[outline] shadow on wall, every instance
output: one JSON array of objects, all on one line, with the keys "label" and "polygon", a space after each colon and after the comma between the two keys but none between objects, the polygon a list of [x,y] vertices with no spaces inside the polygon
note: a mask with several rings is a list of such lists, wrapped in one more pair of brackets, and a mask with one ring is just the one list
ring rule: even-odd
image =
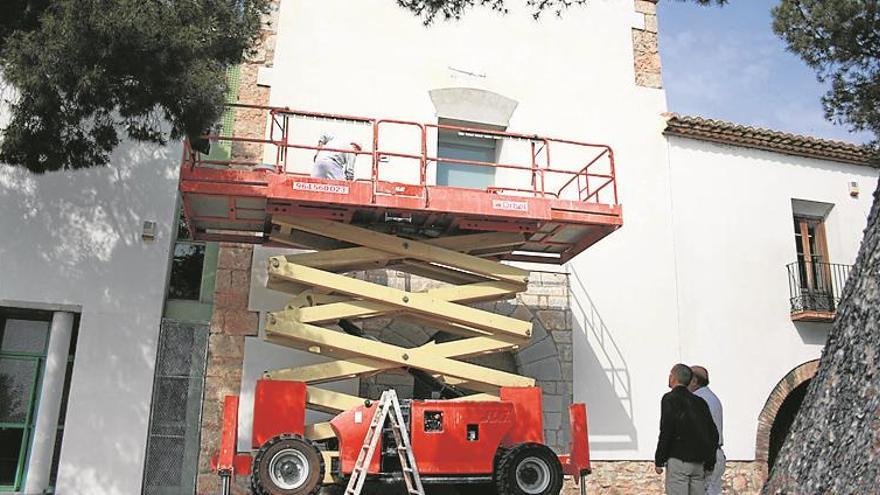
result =
[{"label": "shadow on wall", "polygon": [[824,346],[827,340],[831,327],[831,323],[817,322],[793,322],[795,328],[804,344]]},{"label": "shadow on wall", "polygon": [[[151,316],[137,315],[116,326],[110,320],[122,320],[118,315],[102,315],[90,320],[83,316],[81,328],[113,328],[116,335],[108,346],[108,338],[101,335],[79,335],[70,392],[71,399],[65,419],[56,493],[110,495],[140,492],[143,473],[151,396],[152,374],[142,370],[152,370],[155,360],[156,335],[150,334],[148,344],[143,329],[152,329],[155,322]],[[92,369],[85,371],[79,368],[84,365]],[[95,363],[101,363],[97,373]],[[118,344],[128,342],[127,346]]]},{"label": "shadow on wall", "polygon": [[[161,146],[124,143],[114,154],[110,166],[35,175],[23,168],[0,164],[0,233],[0,300],[80,305],[82,312],[61,453],[58,488],[66,494],[114,494],[135,493],[140,489],[156,347],[171,240],[180,149],[179,145]],[[144,241],[140,236],[144,220],[156,221],[159,227],[156,241]]]},{"label": "shadow on wall", "polygon": [[602,318],[577,272],[573,270],[570,274],[571,288],[571,305],[576,362],[575,366],[579,377],[584,377],[585,386],[578,386],[575,393],[582,393],[583,397],[576,396],[574,400],[586,402],[588,409],[591,448],[595,450],[629,450],[637,448],[637,433],[635,427],[630,373],[624,356]]},{"label": "shadow on wall", "polygon": [[[120,280],[109,275],[116,271],[123,273],[143,262],[142,257],[152,247],[151,243],[169,243],[169,219],[163,216],[174,197],[157,197],[157,193],[176,191],[179,147],[123,144],[114,155],[110,166],[74,171],[62,171],[36,175],[23,168],[0,164],[0,203],[3,213],[0,219],[0,231],[16,234],[5,235],[0,243],[0,264],[4,272],[0,285],[0,297],[20,295],[29,299],[51,298],[53,303],[68,302],[56,300],[63,296],[74,303],[95,302],[111,311],[127,310],[134,304],[146,302],[150,292],[164,288],[144,286],[129,292],[123,301],[113,290]],[[141,227],[144,220],[158,221],[161,235],[154,241],[141,240]],[[39,297],[28,295],[27,281],[41,275],[48,276],[52,283],[49,287],[32,289]]]}]

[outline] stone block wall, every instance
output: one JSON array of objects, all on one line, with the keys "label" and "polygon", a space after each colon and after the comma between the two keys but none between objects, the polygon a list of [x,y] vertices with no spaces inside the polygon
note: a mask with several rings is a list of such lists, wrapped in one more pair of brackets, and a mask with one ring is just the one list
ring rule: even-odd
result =
[{"label": "stone block wall", "polygon": [[[226,395],[240,395],[245,336],[258,336],[258,314],[247,310],[253,247],[248,245],[221,243],[219,250],[214,297],[214,305],[208,340],[208,356],[202,408],[201,442],[196,493],[200,495],[215,494],[219,492],[219,477],[210,469],[210,457],[219,451],[222,426],[223,402]],[[234,488],[234,493],[248,493],[245,488],[247,480],[242,478]]]},{"label": "stone block wall", "polygon": [[[534,378],[543,391],[545,437],[548,445],[560,452],[568,451],[569,431],[568,407],[573,401],[572,362],[572,324],[569,300],[568,276],[564,274],[533,272],[529,278],[528,290],[509,300],[476,304],[472,306],[494,313],[532,322],[532,340],[515,352],[501,353],[468,359],[469,362]],[[405,347],[419,346],[435,338],[441,340],[450,336],[437,334],[437,330],[399,318],[378,318],[363,322],[363,328],[381,341]],[[361,381],[361,396],[377,399],[387,388],[393,388],[404,398],[413,397],[413,378],[405,373],[393,370]],[[408,291],[423,291],[441,284],[435,281],[392,270],[378,270],[361,274],[360,278]]]},{"label": "stone block wall", "polygon": [[[269,13],[263,18],[263,26],[254,50],[240,66],[240,79],[237,103],[257,105],[269,105],[270,86],[258,83],[261,70],[270,69],[274,64],[274,56],[277,33],[277,28],[280,5],[280,0],[271,0]],[[235,112],[234,130],[233,134],[238,137],[265,138],[267,113],[263,110],[257,109],[237,108]],[[232,155],[237,159],[247,161],[258,161],[262,158],[264,150],[262,144],[237,142],[233,144]]]},{"label": "stone block wall", "polygon": [[662,85],[661,62],[658,41],[658,27],[656,7],[656,0],[634,0],[636,14],[642,17],[643,22],[638,26],[632,28],[633,49],[635,76],[635,81],[638,86],[660,89]]},{"label": "stone block wall", "polygon": [[[587,493],[609,495],[661,495],[665,493],[665,475],[656,475],[652,461],[593,461],[593,473],[587,477]],[[742,495],[759,494],[765,478],[761,463],[752,461],[728,461],[723,478],[722,494]],[[562,494],[574,495],[579,493],[578,489],[570,479],[566,484]]]},{"label": "stone block wall", "polygon": [[[210,456],[219,450],[222,421],[223,400],[226,395],[240,395],[245,336],[258,336],[259,313],[247,311],[253,246],[221,242],[218,255],[213,310],[208,345],[208,356],[202,413],[201,442],[196,494],[203,495],[219,493],[219,477],[210,468]],[[254,49],[240,66],[240,78],[237,103],[260,105],[267,105],[269,101],[269,88],[258,83],[259,70],[273,66],[280,0],[271,0],[269,10],[263,19],[261,31]],[[241,137],[264,137],[266,118],[264,111],[237,108],[235,112],[232,134]],[[234,143],[231,157],[242,160],[254,160],[262,156],[262,146],[244,143]],[[246,478],[241,478],[233,488],[235,494],[249,493]]]}]

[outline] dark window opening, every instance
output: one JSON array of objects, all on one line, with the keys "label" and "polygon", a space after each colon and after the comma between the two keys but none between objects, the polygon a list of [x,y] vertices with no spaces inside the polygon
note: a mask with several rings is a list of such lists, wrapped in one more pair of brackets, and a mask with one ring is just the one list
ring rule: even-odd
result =
[{"label": "dark window opening", "polygon": [[192,240],[192,236],[186,224],[183,209],[179,207],[177,225],[177,239],[174,246],[168,292],[168,299],[189,300],[200,300],[205,253],[205,243]]},{"label": "dark window opening", "polygon": [[439,411],[426,411],[424,414],[424,432],[443,432],[443,413]]},{"label": "dark window opening", "polygon": [[0,428],[0,486],[15,486],[16,479],[19,469],[21,454],[21,448],[24,438],[24,429],[18,428]]},{"label": "dark window opening", "polygon": [[474,442],[479,440],[479,426],[475,424],[469,424],[466,429],[467,435],[467,441]]},{"label": "dark window opening", "polygon": [[771,428],[768,455],[768,467],[771,471],[773,466],[785,440],[805,397],[810,380],[809,379],[790,392],[784,400],[777,413]]},{"label": "dark window opening", "polygon": [[205,253],[205,245],[186,242],[176,242],[174,249],[174,255],[172,263],[168,297],[172,299],[199,300],[200,294]]},{"label": "dark window opening", "polygon": [[177,241],[193,240],[193,236],[189,229],[188,225],[186,221],[184,211],[182,207],[178,208],[177,229],[176,237]]}]

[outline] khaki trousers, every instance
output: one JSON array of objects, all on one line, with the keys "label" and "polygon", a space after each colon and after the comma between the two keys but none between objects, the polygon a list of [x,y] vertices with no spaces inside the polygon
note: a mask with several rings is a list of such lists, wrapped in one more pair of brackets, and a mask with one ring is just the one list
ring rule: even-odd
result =
[{"label": "khaki trousers", "polygon": [[707,488],[707,495],[721,495],[722,479],[725,469],[726,461],[726,457],[722,449],[718,448],[716,454],[716,462],[714,470],[708,475],[706,480]]},{"label": "khaki trousers", "polygon": [[696,463],[684,462],[675,458],[671,458],[667,461],[666,472],[666,491],[667,495],[705,495],[707,487],[705,477],[705,472],[702,463]]}]

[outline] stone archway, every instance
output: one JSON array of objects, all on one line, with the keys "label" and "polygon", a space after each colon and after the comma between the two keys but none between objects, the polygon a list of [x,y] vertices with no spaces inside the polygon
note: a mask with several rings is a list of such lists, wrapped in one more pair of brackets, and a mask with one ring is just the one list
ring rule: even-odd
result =
[{"label": "stone archway", "polygon": [[787,398],[797,389],[814,377],[819,363],[818,359],[801,364],[789,372],[774,388],[767,400],[759,416],[756,440],[756,449],[755,460],[762,472],[763,478],[766,479],[768,472],[768,464],[770,455],[771,435],[775,421]]},{"label": "stone archway", "polygon": [[[527,290],[508,300],[471,303],[474,307],[532,323],[532,338],[515,351],[465,358],[469,362],[534,378],[543,392],[544,422],[546,443],[559,451],[567,451],[570,434],[568,407],[573,401],[573,373],[572,320],[569,299],[569,279],[566,273],[530,272]],[[363,320],[361,328],[381,341],[404,347],[415,347],[437,338],[441,341],[449,337],[436,329],[427,327],[417,321],[385,317]],[[377,399],[385,389],[394,387],[402,398],[411,398],[418,389],[413,377],[396,370],[360,378],[360,396]],[[399,289],[418,292],[441,286],[440,282],[402,272],[382,269],[364,273],[362,277],[374,282]]]}]

